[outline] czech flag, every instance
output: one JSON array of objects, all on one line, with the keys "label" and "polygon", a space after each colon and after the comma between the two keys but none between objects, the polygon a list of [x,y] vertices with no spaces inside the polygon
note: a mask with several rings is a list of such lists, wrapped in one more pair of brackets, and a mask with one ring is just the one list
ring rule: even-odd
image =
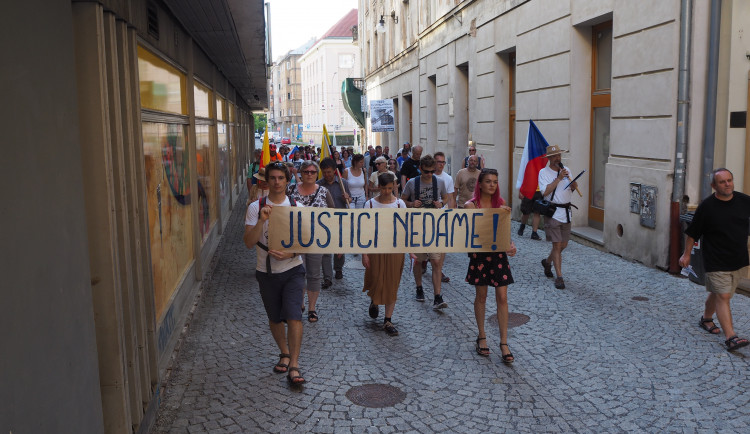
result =
[{"label": "czech flag", "polygon": [[531,199],[538,188],[538,175],[540,170],[544,168],[547,162],[545,157],[548,144],[546,140],[536,126],[530,119],[528,132],[524,150],[519,168],[516,186],[519,190],[526,198]]},{"label": "czech flag", "polygon": [[264,133],[262,149],[261,160],[258,168],[263,168],[270,163],[270,148],[268,136],[268,132],[267,127]]}]

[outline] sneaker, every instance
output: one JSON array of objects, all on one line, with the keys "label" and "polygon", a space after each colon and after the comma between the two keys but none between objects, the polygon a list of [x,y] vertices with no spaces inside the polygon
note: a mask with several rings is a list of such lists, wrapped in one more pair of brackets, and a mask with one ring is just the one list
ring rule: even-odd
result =
[{"label": "sneaker", "polygon": [[368,311],[370,317],[374,319],[376,319],[378,317],[379,313],[379,306],[372,303],[370,303]]},{"label": "sneaker", "polygon": [[442,295],[439,294],[435,296],[433,304],[433,309],[436,310],[442,309],[448,307],[448,303],[443,300]]},{"label": "sneaker", "polygon": [[326,289],[332,286],[332,283],[330,279],[325,279],[322,285],[322,288],[325,289]]},{"label": "sneaker", "polygon": [[541,259],[541,263],[544,268],[544,272],[545,276],[549,278],[554,277],[554,276],[551,269],[552,268],[551,264],[549,264],[546,259]]},{"label": "sneaker", "polygon": [[565,289],[565,286],[564,281],[562,277],[557,277],[555,280],[555,288],[560,289]]},{"label": "sneaker", "polygon": [[390,321],[384,323],[383,328],[388,335],[391,336],[396,336],[398,335],[398,331],[393,325]]},{"label": "sneaker", "polygon": [[418,286],[416,290],[416,300],[420,302],[424,302],[425,301],[425,297],[423,289],[421,286]]},{"label": "sneaker", "polygon": [[520,237],[521,236],[524,234],[525,228],[525,224],[521,224],[521,225],[517,233]]},{"label": "sneaker", "polygon": [[343,278],[343,272],[340,270],[339,270],[335,272],[335,279],[339,280]]},{"label": "sneaker", "polygon": [[530,238],[533,240],[541,240],[541,239],[537,232],[533,231]]}]

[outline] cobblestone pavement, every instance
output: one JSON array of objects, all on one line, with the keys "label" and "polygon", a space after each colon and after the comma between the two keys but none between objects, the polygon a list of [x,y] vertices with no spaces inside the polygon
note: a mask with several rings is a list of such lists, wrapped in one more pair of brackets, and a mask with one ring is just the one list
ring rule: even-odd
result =
[{"label": "cobblestone pavement", "polygon": [[[305,323],[300,367],[308,383],[300,390],[289,388],[284,375],[271,372],[279,354],[270,334],[254,275],[254,253],[241,242],[245,210],[236,206],[214,261],[215,267],[202,292],[166,386],[154,432],[386,432],[629,432],[743,432],[750,422],[750,394],[745,391],[748,378],[748,348],[733,354],[723,348],[723,337],[712,336],[697,327],[705,296],[704,289],[684,279],[572,242],[564,253],[565,290],[557,290],[543,274],[540,259],[546,255],[551,244],[516,235],[518,222],[512,224],[519,255],[509,260],[516,283],[509,287],[510,311],[527,315],[530,322],[510,330],[509,343],[517,361],[509,367],[501,362],[497,324],[489,315],[496,308],[491,290],[488,298],[488,344],[493,354],[487,359],[474,352],[476,333],[473,312],[474,288],[463,282],[468,262],[466,254],[448,254],[444,271],[452,280],[442,286],[448,309],[433,312],[430,301],[421,303],[414,301],[414,280],[406,265],[393,320],[400,334],[390,338],[381,328],[382,316],[372,321],[367,314],[369,300],[362,291],[363,272],[358,257],[348,254],[344,278],[322,292],[318,303],[319,323]],[[402,402],[383,409],[355,405],[346,394],[352,387],[375,383],[395,386],[406,394]],[[741,336],[750,336],[750,299],[739,295],[733,299],[735,327]],[[426,294],[431,294],[431,283],[425,283]]]}]

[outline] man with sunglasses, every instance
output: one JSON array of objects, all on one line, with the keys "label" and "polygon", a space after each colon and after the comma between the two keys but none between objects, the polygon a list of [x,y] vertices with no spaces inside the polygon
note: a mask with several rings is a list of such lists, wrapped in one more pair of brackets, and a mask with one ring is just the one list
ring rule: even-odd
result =
[{"label": "man with sunglasses", "polygon": [[[428,154],[420,158],[420,169],[421,175],[409,180],[404,187],[402,198],[409,208],[442,208],[450,199],[444,183],[433,174],[437,171],[434,157]],[[416,285],[416,300],[421,302],[425,300],[422,284],[422,261],[430,260],[432,268],[432,279],[434,295],[433,309],[438,310],[448,306],[442,297],[441,290],[443,253],[427,253],[409,254],[414,261],[413,271]]]},{"label": "man with sunglasses", "polygon": [[294,386],[303,384],[305,380],[299,371],[299,357],[303,333],[302,318],[300,307],[303,302],[303,290],[306,284],[304,267],[301,257],[295,253],[282,250],[268,249],[268,222],[273,206],[294,206],[286,194],[286,188],[292,174],[283,162],[275,162],[265,166],[265,176],[269,191],[267,196],[251,203],[247,209],[243,239],[247,248],[256,248],[256,275],[262,300],[267,314],[272,335],[280,351],[279,360],[272,370],[277,373],[287,373],[287,381]]}]

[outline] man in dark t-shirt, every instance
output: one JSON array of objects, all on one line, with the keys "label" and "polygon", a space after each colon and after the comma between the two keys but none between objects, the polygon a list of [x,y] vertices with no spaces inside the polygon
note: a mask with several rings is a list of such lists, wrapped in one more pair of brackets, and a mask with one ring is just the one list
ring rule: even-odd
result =
[{"label": "man in dark t-shirt", "polygon": [[681,267],[690,266],[691,251],[695,241],[702,238],[701,244],[705,274],[705,286],[709,294],[705,303],[705,309],[699,323],[700,327],[712,334],[718,334],[719,330],[713,322],[713,313],[715,312],[726,338],[725,344],[730,352],[750,344],[748,340],[737,336],[733,328],[730,302],[745,267],[750,264],[747,246],[750,220],[750,196],[734,191],[733,176],[727,168],[720,168],[713,171],[711,185],[716,192],[704,200],[697,209],[692,222],[685,232],[687,236],[684,253],[679,260]]},{"label": "man in dark t-shirt", "polygon": [[401,183],[402,189],[410,179],[420,176],[421,173],[419,169],[420,167],[420,160],[423,149],[421,146],[414,146],[412,149],[412,153],[411,158],[405,161],[402,166],[400,171],[401,175]]}]

